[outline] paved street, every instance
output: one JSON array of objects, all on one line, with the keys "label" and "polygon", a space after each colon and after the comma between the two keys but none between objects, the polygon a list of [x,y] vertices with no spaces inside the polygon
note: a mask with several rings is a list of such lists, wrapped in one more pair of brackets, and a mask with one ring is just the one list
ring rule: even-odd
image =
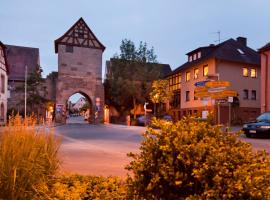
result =
[{"label": "paved street", "polygon": [[62,143],[60,152],[63,160],[62,164],[64,172],[68,172],[84,174],[99,175],[103,175],[107,176],[111,175],[126,176],[127,172],[124,168],[129,162],[129,158],[125,155],[130,152],[136,152],[138,151],[141,138],[141,135],[145,129],[144,127],[130,127],[119,125],[100,125],[78,124],[72,124],[55,127],[56,133],[62,136]]},{"label": "paved street", "polygon": [[[141,139],[141,135],[145,129],[144,127],[136,127],[132,126],[130,127],[119,125],[95,125],[72,123],[65,125],[55,127],[56,133],[62,136],[62,144],[60,152],[63,160],[62,166],[64,172],[67,172],[83,174],[100,175],[108,176],[111,175],[125,177],[127,172],[124,168],[129,162],[129,158],[125,155],[130,152],[138,152]],[[255,150],[265,149],[270,153],[270,139],[245,138],[245,135],[241,135],[240,139],[252,144]],[[234,127],[233,131],[239,130],[241,127]]]}]

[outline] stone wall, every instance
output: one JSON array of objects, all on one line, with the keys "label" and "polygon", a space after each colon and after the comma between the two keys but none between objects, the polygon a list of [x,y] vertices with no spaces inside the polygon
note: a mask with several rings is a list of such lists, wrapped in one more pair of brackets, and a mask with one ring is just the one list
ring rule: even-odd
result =
[{"label": "stone wall", "polygon": [[[102,50],[98,49],[79,47],[74,46],[72,53],[66,51],[65,45],[58,45],[58,77],[56,93],[56,122],[65,122],[66,110],[66,104],[70,96],[76,93],[80,93],[88,99],[92,105],[92,114],[96,111],[95,103],[96,105],[96,98],[100,98],[100,105],[98,114],[99,122],[103,117],[104,91],[102,80]],[[61,107],[61,111],[57,110],[57,106]]]}]

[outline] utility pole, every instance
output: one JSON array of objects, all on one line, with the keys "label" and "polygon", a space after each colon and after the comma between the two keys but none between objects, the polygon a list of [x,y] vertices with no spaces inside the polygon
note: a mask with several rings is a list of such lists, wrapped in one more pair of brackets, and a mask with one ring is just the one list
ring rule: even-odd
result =
[{"label": "utility pole", "polygon": [[26,114],[27,111],[27,64],[25,67],[25,111],[24,116],[26,119],[27,113]]}]

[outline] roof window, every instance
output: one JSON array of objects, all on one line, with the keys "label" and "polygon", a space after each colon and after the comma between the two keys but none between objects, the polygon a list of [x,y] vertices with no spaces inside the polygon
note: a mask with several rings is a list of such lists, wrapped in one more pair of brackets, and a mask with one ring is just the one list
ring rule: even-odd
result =
[{"label": "roof window", "polygon": [[245,54],[242,50],[238,48],[239,49],[237,49],[240,54],[243,55]]}]

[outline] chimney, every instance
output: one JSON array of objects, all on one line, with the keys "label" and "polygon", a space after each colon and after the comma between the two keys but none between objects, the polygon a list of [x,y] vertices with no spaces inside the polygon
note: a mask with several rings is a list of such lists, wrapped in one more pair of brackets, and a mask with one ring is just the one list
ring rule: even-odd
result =
[{"label": "chimney", "polygon": [[236,39],[237,41],[238,42],[244,46],[247,46],[247,38],[243,37],[239,37]]}]

